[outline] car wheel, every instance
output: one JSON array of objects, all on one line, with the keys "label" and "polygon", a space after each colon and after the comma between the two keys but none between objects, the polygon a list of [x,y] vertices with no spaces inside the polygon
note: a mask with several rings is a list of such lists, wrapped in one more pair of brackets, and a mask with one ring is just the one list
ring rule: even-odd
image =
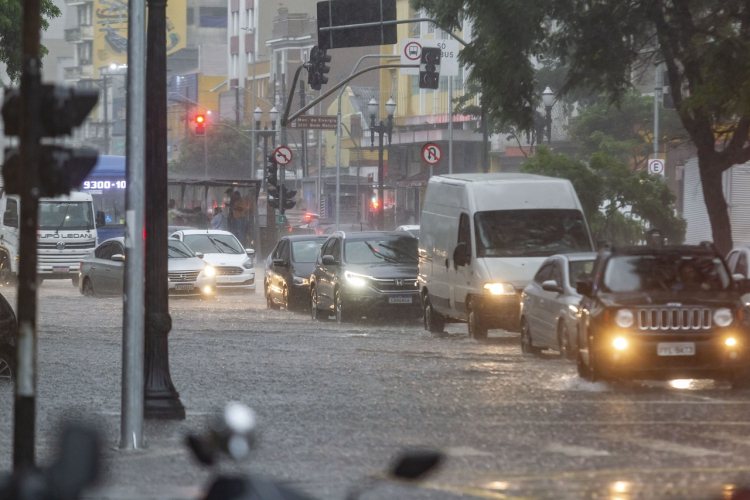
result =
[{"label": "car wheel", "polygon": [[561,358],[569,360],[574,360],[577,358],[576,353],[571,340],[567,327],[563,321],[559,323],[558,330],[558,341],[560,356]]},{"label": "car wheel", "polygon": [[95,293],[90,279],[87,277],[88,278],[84,278],[84,279],[81,290],[82,295],[86,296],[87,297],[94,297]]},{"label": "car wheel", "polygon": [[14,360],[12,354],[4,350],[0,350],[0,381],[11,381],[14,376]]},{"label": "car wheel", "polygon": [[336,320],[339,324],[351,321],[353,316],[343,305],[340,289],[337,288],[335,291],[334,298],[335,306]]},{"label": "car wheel", "polygon": [[316,320],[322,319],[322,314],[318,307],[318,300],[317,291],[315,287],[311,287],[311,319]]},{"label": "car wheel", "polygon": [[289,295],[288,288],[285,286],[283,290],[283,306],[285,310],[290,311],[292,310],[291,303]]},{"label": "car wheel", "polygon": [[425,331],[426,330],[430,332],[439,334],[444,332],[445,321],[443,316],[435,311],[432,306],[428,295],[425,295],[424,302],[424,314],[423,318]]},{"label": "car wheel", "polygon": [[7,258],[3,258],[2,262],[0,262],[0,284],[4,286],[14,286],[16,283],[16,276],[12,272],[10,265],[10,263]]},{"label": "car wheel", "polygon": [[474,310],[476,309],[471,302],[469,306],[468,325],[468,329],[470,338],[477,340],[487,340],[488,330],[482,323],[477,312]]},{"label": "car wheel", "polygon": [[591,370],[589,366],[584,363],[582,355],[579,350],[576,358],[577,370],[578,374],[580,378],[589,381],[593,381],[592,379]]},{"label": "car wheel", "polygon": [[542,349],[533,345],[532,334],[528,322],[524,319],[521,326],[521,345],[522,353],[526,354],[539,355]]}]

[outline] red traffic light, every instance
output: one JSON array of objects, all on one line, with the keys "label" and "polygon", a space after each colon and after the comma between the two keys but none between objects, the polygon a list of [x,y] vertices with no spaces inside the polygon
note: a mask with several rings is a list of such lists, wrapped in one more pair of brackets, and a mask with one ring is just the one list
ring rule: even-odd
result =
[{"label": "red traffic light", "polygon": [[201,124],[205,122],[205,116],[203,115],[196,115],[195,119],[196,123]]}]

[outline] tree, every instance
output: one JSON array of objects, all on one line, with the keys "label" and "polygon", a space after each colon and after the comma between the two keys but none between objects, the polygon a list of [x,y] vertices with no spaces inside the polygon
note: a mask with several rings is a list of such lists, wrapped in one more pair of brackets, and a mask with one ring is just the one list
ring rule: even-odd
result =
[{"label": "tree", "polygon": [[[206,127],[206,137],[197,137],[191,134],[182,142],[178,151],[178,159],[172,162],[169,167],[170,171],[184,175],[200,177],[205,176],[208,170],[208,177],[230,179],[235,178],[242,179],[251,177],[250,169],[252,149],[251,137],[228,125],[218,124],[211,124]],[[204,151],[204,140],[208,160],[206,165]]]},{"label": "tree", "polygon": [[[5,63],[7,67],[7,73],[12,83],[18,81],[22,68],[23,59],[22,54],[23,0],[0,0],[0,62]],[[46,31],[49,26],[48,20],[59,17],[61,13],[52,0],[42,0],[41,4],[42,12],[42,29]],[[42,45],[40,51],[40,57],[46,55],[49,51]]]},{"label": "tree", "polygon": [[567,68],[560,95],[583,88],[604,94],[610,103],[619,104],[632,87],[632,75],[650,64],[663,62],[667,69],[670,91],[681,123],[696,148],[703,191],[715,244],[726,254],[732,247],[731,227],[722,187],[722,173],[734,165],[750,161],[750,50],[750,3],[743,0],[708,1],[704,0],[562,0],[412,0],[413,7],[424,9],[444,29],[460,29],[464,20],[472,23],[473,40],[460,55],[461,63],[473,67],[470,78],[483,89],[484,104],[490,113],[525,130],[533,129],[533,111],[541,99],[535,92],[534,68],[536,63],[552,57]]},{"label": "tree", "polygon": [[675,197],[662,178],[643,169],[634,172],[628,164],[602,152],[595,153],[587,164],[578,159],[573,159],[566,155],[553,153],[541,145],[534,157],[527,159],[522,166],[522,172],[570,179],[578,195],[595,241],[605,241],[618,245],[635,244],[642,240],[647,227],[659,228],[671,243],[681,243],[684,239],[686,225],[683,219],[675,215]]}]

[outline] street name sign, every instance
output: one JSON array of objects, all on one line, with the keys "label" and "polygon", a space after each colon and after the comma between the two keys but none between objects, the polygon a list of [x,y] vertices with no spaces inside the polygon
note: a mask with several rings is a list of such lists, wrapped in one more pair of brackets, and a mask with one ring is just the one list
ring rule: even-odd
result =
[{"label": "street name sign", "polygon": [[[437,40],[417,38],[407,38],[401,40],[401,64],[412,65],[419,65],[420,63],[423,47],[436,47],[441,49],[440,70],[440,76],[459,76],[459,65],[458,61],[459,49],[459,43],[455,40]],[[401,74],[410,75],[419,75],[419,67],[414,68],[401,68]]]},{"label": "street name sign", "polygon": [[301,115],[293,121],[288,124],[288,129],[299,129],[322,130],[337,130],[337,116],[325,116],[305,115]]}]

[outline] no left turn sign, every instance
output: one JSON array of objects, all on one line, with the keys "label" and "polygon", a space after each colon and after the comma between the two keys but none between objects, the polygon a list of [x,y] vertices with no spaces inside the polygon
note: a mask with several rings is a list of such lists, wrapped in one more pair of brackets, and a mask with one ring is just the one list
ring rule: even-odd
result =
[{"label": "no left turn sign", "polygon": [[422,150],[422,157],[427,164],[433,165],[437,164],[441,160],[442,156],[442,151],[438,145],[434,143],[426,143]]},{"label": "no left turn sign", "polygon": [[288,147],[284,146],[280,146],[274,150],[274,158],[276,163],[282,165],[286,165],[291,162],[293,157],[292,152]]},{"label": "no left turn sign", "polygon": [[648,159],[648,169],[649,173],[664,176],[665,165],[664,160],[660,159]]}]

